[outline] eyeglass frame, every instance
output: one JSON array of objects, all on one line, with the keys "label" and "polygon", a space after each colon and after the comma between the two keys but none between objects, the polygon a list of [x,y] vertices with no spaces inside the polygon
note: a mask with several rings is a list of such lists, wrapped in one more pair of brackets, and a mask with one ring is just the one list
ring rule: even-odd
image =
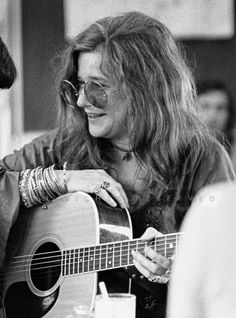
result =
[{"label": "eyeglass frame", "polygon": [[[89,83],[94,83],[100,87],[104,92],[104,96],[103,94],[102,96],[106,97],[110,95],[116,91],[106,92],[105,88],[98,82],[93,80],[91,80],[84,82],[84,84],[79,87],[79,89],[71,82],[70,81],[65,79],[61,82],[65,82],[71,86],[74,91],[74,94],[77,99],[78,99],[81,93],[80,90],[83,89],[85,95],[91,105],[95,107],[96,106],[91,103],[90,102],[86,92],[86,85]],[[72,106],[75,107],[77,106],[77,102],[75,106],[74,104],[69,102],[69,101],[65,96],[64,91],[61,87],[61,94],[66,103],[67,103]],[[104,108],[107,104],[107,98],[106,100],[106,104],[102,107],[98,107],[96,108]]]}]

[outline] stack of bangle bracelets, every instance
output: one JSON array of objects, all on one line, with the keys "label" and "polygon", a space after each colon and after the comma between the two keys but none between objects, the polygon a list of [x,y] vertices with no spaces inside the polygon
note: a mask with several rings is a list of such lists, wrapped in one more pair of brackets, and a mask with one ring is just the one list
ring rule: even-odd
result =
[{"label": "stack of bangle bracelets", "polygon": [[50,166],[46,168],[39,166],[34,169],[28,169],[24,170],[20,173],[19,182],[19,189],[22,201],[26,207],[31,207],[37,205],[42,204],[51,200],[68,192],[67,188],[66,169],[67,162],[65,162],[63,166],[63,183],[59,180],[54,171],[55,165]]}]

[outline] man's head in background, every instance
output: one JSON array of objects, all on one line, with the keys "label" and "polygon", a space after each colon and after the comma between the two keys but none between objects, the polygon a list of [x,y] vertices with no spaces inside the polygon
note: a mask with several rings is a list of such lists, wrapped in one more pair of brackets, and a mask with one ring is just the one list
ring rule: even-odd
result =
[{"label": "man's head in background", "polygon": [[4,42],[2,40],[0,36],[0,88],[3,89],[8,89],[11,87],[15,80],[17,72],[16,69],[15,65]]}]

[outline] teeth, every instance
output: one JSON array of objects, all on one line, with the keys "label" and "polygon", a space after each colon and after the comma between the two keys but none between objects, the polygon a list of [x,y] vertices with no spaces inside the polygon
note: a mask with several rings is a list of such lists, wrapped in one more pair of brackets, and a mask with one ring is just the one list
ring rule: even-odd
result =
[{"label": "teeth", "polygon": [[102,116],[102,114],[88,114],[88,117],[91,118],[96,118]]}]

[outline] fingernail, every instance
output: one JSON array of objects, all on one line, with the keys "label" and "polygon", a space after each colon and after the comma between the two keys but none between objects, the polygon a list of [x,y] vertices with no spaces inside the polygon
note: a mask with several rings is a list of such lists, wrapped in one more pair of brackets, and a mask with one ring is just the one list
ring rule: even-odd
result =
[{"label": "fingernail", "polygon": [[112,203],[111,201],[111,205],[114,207],[118,206],[117,205],[117,203],[113,201]]}]

